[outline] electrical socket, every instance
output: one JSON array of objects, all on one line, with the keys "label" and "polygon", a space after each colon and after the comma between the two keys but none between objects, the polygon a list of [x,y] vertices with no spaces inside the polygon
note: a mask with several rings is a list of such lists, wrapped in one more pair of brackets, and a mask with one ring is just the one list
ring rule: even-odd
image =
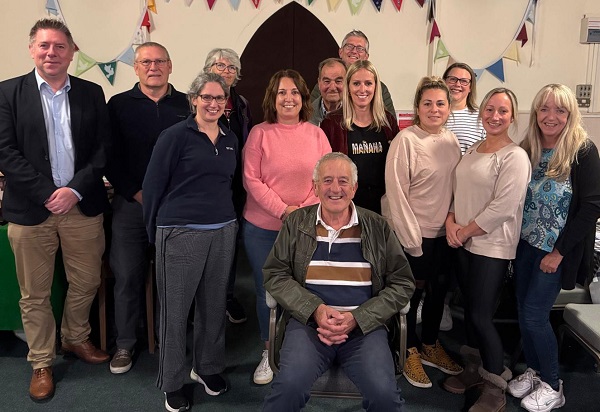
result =
[{"label": "electrical socket", "polygon": [[579,107],[590,107],[591,101],[592,89],[592,85],[588,84],[582,85],[576,85],[576,96]]}]

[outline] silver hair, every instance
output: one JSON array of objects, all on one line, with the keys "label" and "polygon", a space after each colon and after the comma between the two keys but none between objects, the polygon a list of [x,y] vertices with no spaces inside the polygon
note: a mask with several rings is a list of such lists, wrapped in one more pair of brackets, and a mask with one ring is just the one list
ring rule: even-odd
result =
[{"label": "silver hair", "polygon": [[187,93],[188,101],[190,105],[190,109],[194,114],[196,111],[196,107],[192,104],[192,100],[199,95],[207,83],[214,82],[219,84],[222,88],[224,92],[225,97],[229,97],[229,88],[226,83],[224,79],[219,75],[215,73],[206,73],[202,72],[195,78],[190,87]]},{"label": "silver hair", "polygon": [[364,39],[366,43],[366,47],[367,54],[369,51],[369,41],[367,37],[363,32],[359,30],[353,29],[353,30],[346,34],[344,38],[343,39],[341,47],[344,47],[348,38],[351,37],[359,37]]},{"label": "silver hair", "polygon": [[137,47],[135,51],[135,55],[134,60],[135,58],[136,62],[139,56],[139,51],[143,50],[145,48],[151,47],[155,47],[160,49],[165,53],[167,60],[170,60],[170,56],[168,51],[165,46],[161,44],[156,42],[149,41],[144,43],[143,43]]},{"label": "silver hair", "polygon": [[345,154],[340,152],[331,152],[321,157],[317,162],[313,171],[313,182],[318,182],[320,178],[319,173],[320,166],[325,163],[329,161],[338,160],[343,160],[349,163],[351,170],[351,184],[353,185],[357,183],[358,179],[358,172],[356,164]]},{"label": "silver hair", "polygon": [[212,67],[218,59],[222,59],[221,58],[229,60],[231,64],[237,68],[236,76],[232,86],[235,86],[241,78],[241,61],[239,55],[233,50],[229,48],[216,48],[211,50],[208,54],[206,58],[205,63],[203,70],[206,73],[210,73]]}]

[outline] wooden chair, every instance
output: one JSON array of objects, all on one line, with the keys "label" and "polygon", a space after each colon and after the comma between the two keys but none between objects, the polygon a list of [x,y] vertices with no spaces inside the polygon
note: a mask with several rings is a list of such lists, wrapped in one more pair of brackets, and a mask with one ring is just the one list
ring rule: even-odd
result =
[{"label": "wooden chair", "polygon": [[[146,277],[145,285],[146,315],[147,328],[148,348],[150,354],[154,354],[155,348],[154,319],[154,292],[155,264],[154,259],[150,259],[148,273]],[[102,263],[101,282],[98,293],[100,328],[100,346],[102,350],[106,351],[107,345],[107,331],[106,308],[106,280],[114,277],[107,258]]]},{"label": "wooden chair", "polygon": [[[323,375],[318,378],[311,389],[311,395],[319,397],[362,399],[362,395],[356,386],[346,375],[342,367],[334,363]],[[407,326],[406,317],[410,307],[410,303],[397,314],[393,319],[394,325],[397,329],[395,332],[399,334],[399,342],[397,351],[394,350],[392,354],[396,364],[396,374],[401,374],[403,369],[406,358],[406,339],[407,335],[406,330]],[[268,291],[266,297],[267,305],[270,309],[269,330],[269,364],[274,373],[279,373],[278,362],[278,356],[275,352],[278,346],[275,341],[277,334],[277,318],[278,304]]]}]

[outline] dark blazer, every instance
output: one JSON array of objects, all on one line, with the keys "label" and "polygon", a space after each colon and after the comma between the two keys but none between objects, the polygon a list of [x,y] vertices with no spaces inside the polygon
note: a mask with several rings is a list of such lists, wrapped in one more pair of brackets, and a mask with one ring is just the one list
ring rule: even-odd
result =
[{"label": "dark blazer", "polygon": [[[50,214],[43,204],[57,188],[53,181],[50,161],[47,135],[41,100],[34,72],[0,83],[0,169],[6,177],[6,184],[3,202],[3,215],[6,220],[17,224],[30,226],[44,222]],[[102,178],[106,160],[105,152],[110,136],[110,125],[104,95],[100,85],[70,76],[71,88],[68,94],[71,118],[71,128],[75,161],[75,171],[74,176],[67,186],[76,190],[83,198],[77,205],[85,216],[95,216],[105,211],[108,207],[108,200]]]}]

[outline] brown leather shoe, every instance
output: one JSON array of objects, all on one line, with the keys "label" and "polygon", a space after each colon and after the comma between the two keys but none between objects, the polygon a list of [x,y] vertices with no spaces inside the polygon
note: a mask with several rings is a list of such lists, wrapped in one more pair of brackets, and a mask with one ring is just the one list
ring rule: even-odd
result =
[{"label": "brown leather shoe", "polygon": [[95,347],[92,343],[88,338],[81,343],[76,345],[65,343],[62,344],[62,348],[64,352],[69,352],[75,354],[79,358],[84,361],[91,364],[99,364],[104,363],[110,360],[110,356],[105,352]]},{"label": "brown leather shoe", "polygon": [[55,388],[53,380],[52,367],[45,367],[33,370],[29,391],[31,399],[36,402],[45,402],[53,397]]}]

